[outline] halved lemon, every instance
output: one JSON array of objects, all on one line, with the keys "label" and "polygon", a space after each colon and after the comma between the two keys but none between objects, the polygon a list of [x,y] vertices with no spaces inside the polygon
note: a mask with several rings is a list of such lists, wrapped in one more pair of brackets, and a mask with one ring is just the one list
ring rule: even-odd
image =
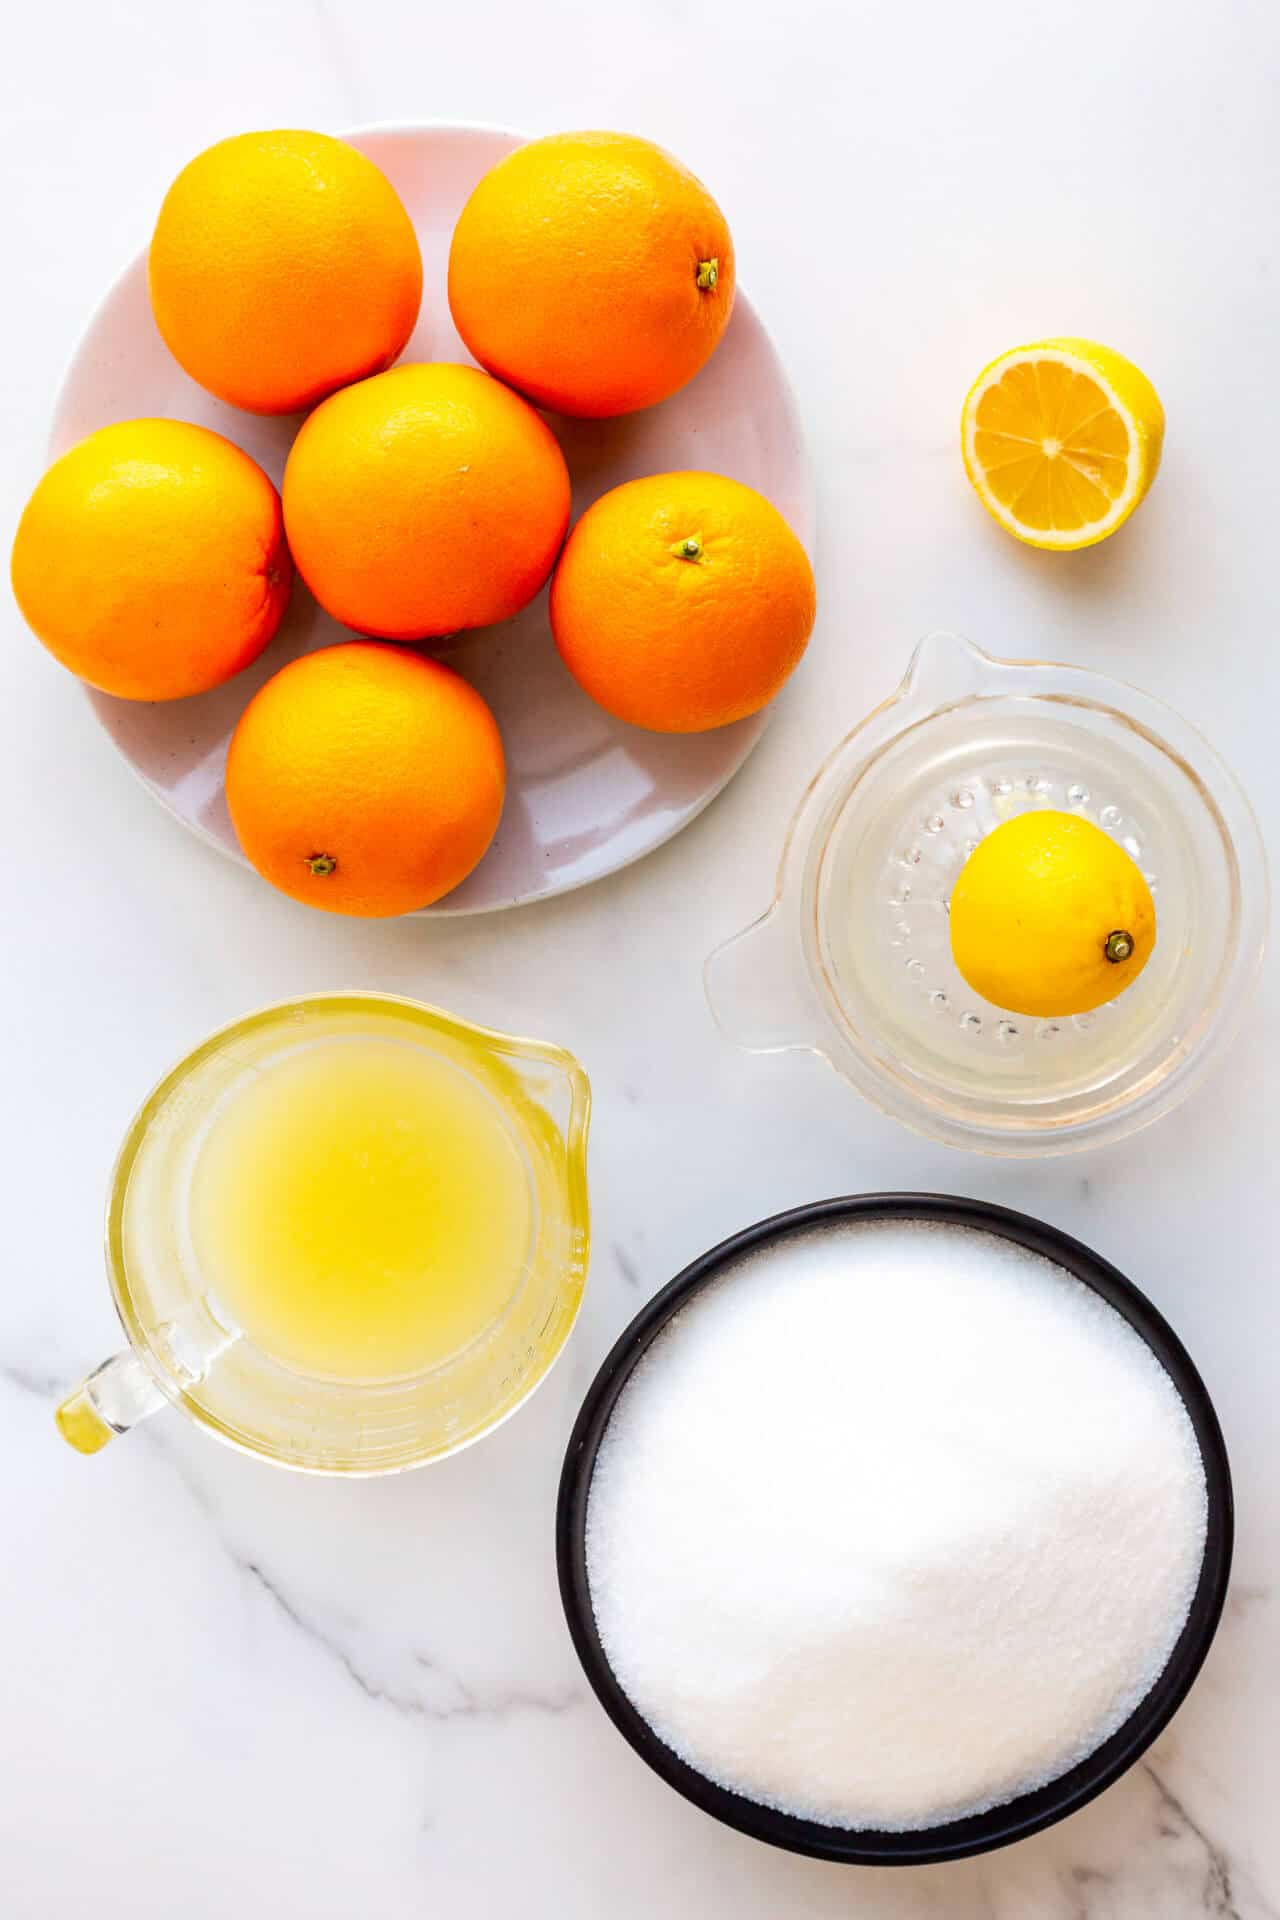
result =
[{"label": "halved lemon", "polygon": [[1047,549],[1074,550],[1101,541],[1123,524],[1147,494],[1159,466],[1165,417],[1156,391],[1142,371],[1112,349],[1078,338],[1060,338],[1013,349],[997,358],[978,377],[966,398],[962,416],[962,447],[966,471],[982,503],[1001,525],[1024,543]]}]

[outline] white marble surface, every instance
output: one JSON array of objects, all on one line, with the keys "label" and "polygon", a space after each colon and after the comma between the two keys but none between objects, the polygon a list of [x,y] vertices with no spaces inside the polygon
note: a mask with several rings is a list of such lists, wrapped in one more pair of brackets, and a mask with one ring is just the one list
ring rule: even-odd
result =
[{"label": "white marble surface", "polygon": [[[51,0],[8,17],[0,66],[0,504],[7,529],[37,472],[54,385],[92,302],[143,240],[166,181],[208,139],[250,126],[468,117],[536,128],[621,124],[663,139],[709,177],[734,223],[743,274],[791,368],[819,470],[822,614],[810,661],[750,765],[702,821],[644,865],[584,893],[496,921],[357,925],[307,916],[181,832],[126,775],[71,682],[2,614],[6,1271],[0,1291],[0,1626],[0,1910],[7,1920],[445,1916],[724,1920],[1176,1920],[1280,1913],[1280,1600],[1275,1488],[1280,1320],[1272,1263],[1274,974],[1231,1060],[1183,1112],[1121,1148],[1051,1164],[997,1164],[927,1146],[869,1111],[815,1061],[752,1061],[722,1046],[701,1002],[701,956],[765,901],[785,816],[816,759],[895,681],[918,634],[948,624],[1002,652],[1034,651],[1131,676],[1196,716],[1241,774],[1266,822],[1277,808],[1274,651],[1277,13],[1270,1],[1110,0],[747,4],[378,0],[223,0],[217,5]],[[1233,1454],[1240,1511],[1235,1583],[1222,1633],[1193,1695],[1146,1764],[1076,1819],[1007,1853],[958,1867],[878,1874],[795,1861],[716,1828],[646,1774],[585,1692],[558,1614],[551,1554],[552,1490],[573,1409],[596,1363],[639,1300],[708,1243],[760,1213],[842,1189],[943,1188],[1015,1203],[1078,1232],[1148,1288],[1191,1346],[1217,1399]],[[90,1463],[61,1448],[49,1418],[56,1390],[116,1340],[96,1243],[112,1149],[146,1085],[208,1027],[278,995],[349,982],[407,992],[568,1043],[594,1077],[597,1253],[585,1315],[565,1363],[525,1414],[456,1462],[383,1484],[306,1483],[238,1457],[167,1416]],[[1171,419],[1165,473],[1136,522],[1112,543],[1071,561],[1020,550],[983,519],[959,471],[955,413],[972,372],[1003,345],[1049,331],[1086,331],[1133,352],[1159,383]]]}]

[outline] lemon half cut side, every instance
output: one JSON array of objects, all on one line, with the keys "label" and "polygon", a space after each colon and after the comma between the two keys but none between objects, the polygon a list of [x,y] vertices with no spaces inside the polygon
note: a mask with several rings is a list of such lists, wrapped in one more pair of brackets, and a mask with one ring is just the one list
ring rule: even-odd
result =
[{"label": "lemon half cut side", "polygon": [[1104,540],[1128,519],[1148,492],[1160,463],[1165,414],[1155,389],[1142,371],[1114,350],[1083,339],[1059,338],[1013,349],[997,358],[978,377],[965,400],[962,417],[962,449],[966,472],[983,505],[1004,528],[1025,543],[1045,549],[1076,550]]}]

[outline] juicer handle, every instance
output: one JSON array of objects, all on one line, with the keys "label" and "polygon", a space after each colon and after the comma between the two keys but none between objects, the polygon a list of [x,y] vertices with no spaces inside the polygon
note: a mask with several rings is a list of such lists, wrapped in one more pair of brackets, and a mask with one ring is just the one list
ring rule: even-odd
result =
[{"label": "juicer handle", "polygon": [[82,1454],[95,1454],[111,1441],[168,1403],[139,1357],[129,1348],[103,1362],[57,1407],[55,1418],[58,1429],[69,1445]]},{"label": "juicer handle", "polygon": [[796,931],[790,924],[782,903],[777,901],[764,915],[714,950],[704,964],[704,990],[713,1016],[724,1035],[749,1052],[765,1053],[798,1050],[822,1053],[822,1022]]}]

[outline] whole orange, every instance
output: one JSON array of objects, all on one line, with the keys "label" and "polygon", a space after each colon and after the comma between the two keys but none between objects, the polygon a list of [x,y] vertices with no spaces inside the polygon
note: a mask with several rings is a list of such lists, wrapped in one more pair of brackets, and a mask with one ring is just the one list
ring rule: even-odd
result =
[{"label": "whole orange", "polygon": [[258,413],[281,414],[307,407],[340,386],[388,367],[400,355],[416,323],[422,292],[422,258],[409,216],[390,182],[373,162],[342,141],[315,132],[284,130],[236,135],[204,150],[181,171],[163,201],[149,251],[149,286],[156,323],[167,346],[191,378],[227,402]]},{"label": "whole orange", "polygon": [[154,701],[192,695],[220,684],[253,661],[276,633],[288,601],[293,572],[284,538],[279,496],[263,471],[234,444],[206,428],[167,419],[141,419],[111,425],[93,433],[55,461],[38,484],[19,522],[10,560],[14,595],[30,628],[63,665],[96,688],[129,699]]},{"label": "whole orange", "polygon": [[342,914],[372,917],[397,915],[428,905],[459,884],[481,859],[498,827],[505,791],[505,761],[496,722],[481,696],[448,667],[400,649],[371,642],[352,642],[315,652],[288,664],[260,689],[240,719],[228,750],[226,790],[231,817],[245,855],[261,875],[282,892],[307,904]]},{"label": "whole orange", "polygon": [[474,358],[543,407],[582,417],[612,416],[651,406],[690,381],[714,351],[731,316],[735,284],[733,246],[724,216],[706,188],[672,156],[646,140],[612,132],[585,132],[538,139],[509,154],[484,176],[463,208],[450,245],[448,292],[454,323]]},{"label": "whole orange", "polygon": [[815,615],[815,584],[808,556],[781,514],[761,494],[733,480],[711,473],[679,472],[634,480],[611,490],[586,511],[570,535],[553,580],[549,609],[556,644],[570,672],[593,699],[621,720],[659,732],[684,733],[719,727],[759,711],[779,691],[805,651]]},{"label": "whole orange", "polygon": [[543,420],[519,396],[475,368],[448,364],[410,364],[345,389],[326,400],[303,424],[289,456],[283,483],[284,522],[297,568],[323,607],[342,623],[366,634],[401,640],[438,636],[504,620],[529,601],[545,581],[565,534],[570,508],[569,476],[559,445]]}]

